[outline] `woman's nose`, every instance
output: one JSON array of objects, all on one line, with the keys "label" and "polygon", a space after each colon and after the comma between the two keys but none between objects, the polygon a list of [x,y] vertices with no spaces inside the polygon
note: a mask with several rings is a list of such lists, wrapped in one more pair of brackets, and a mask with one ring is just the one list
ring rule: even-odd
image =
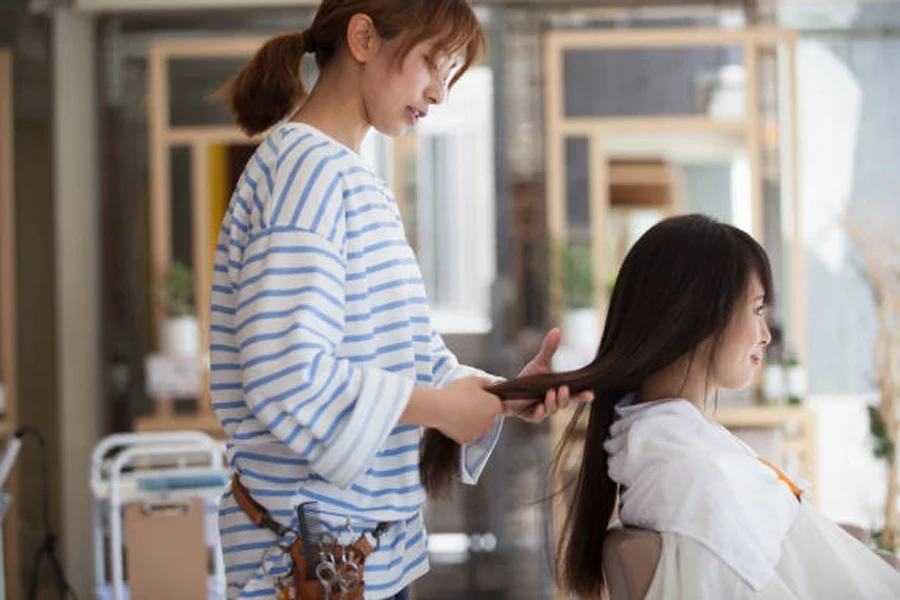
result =
[{"label": "woman's nose", "polygon": [[432,83],[426,91],[426,99],[429,104],[437,105],[441,104],[445,101],[447,92],[446,87],[441,81],[433,81]]}]

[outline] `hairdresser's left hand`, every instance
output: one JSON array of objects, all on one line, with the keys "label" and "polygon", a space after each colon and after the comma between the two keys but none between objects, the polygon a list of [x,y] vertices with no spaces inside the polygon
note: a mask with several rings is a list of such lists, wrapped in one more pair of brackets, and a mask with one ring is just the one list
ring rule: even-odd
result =
[{"label": "hairdresser's left hand", "polygon": [[[504,402],[505,414],[516,416],[528,422],[537,423],[552,415],[559,410],[567,407],[571,401],[588,402],[593,401],[593,393],[589,391],[583,392],[575,397],[571,397],[567,385],[555,390],[548,390],[543,402],[535,406],[529,410],[528,407],[533,404],[534,400],[508,400]],[[517,376],[521,377],[552,372],[552,358],[559,346],[562,334],[558,328],[553,328],[547,334],[538,353],[523,369]]]}]

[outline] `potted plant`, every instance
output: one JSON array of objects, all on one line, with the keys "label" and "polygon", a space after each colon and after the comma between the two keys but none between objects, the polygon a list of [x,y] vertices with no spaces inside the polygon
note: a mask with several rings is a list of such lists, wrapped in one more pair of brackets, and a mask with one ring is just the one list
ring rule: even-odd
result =
[{"label": "potted plant", "polygon": [[789,354],[785,362],[785,367],[787,383],[787,388],[788,404],[797,405],[801,404],[807,392],[807,377],[806,370],[793,354]]},{"label": "potted plant", "polygon": [[787,376],[784,364],[778,357],[767,356],[765,366],[763,372],[763,397],[765,402],[773,404],[781,404],[786,400],[787,394]]},{"label": "potted plant", "polygon": [[562,243],[560,247],[562,267],[562,281],[565,303],[565,311],[562,316],[562,344],[594,353],[599,343],[599,319],[596,308],[594,275],[590,243]]},{"label": "potted plant", "polygon": [[194,311],[194,292],[192,271],[183,262],[175,260],[166,275],[162,291],[162,300],[166,317],[162,325],[160,350],[163,354],[181,357],[191,358],[200,357],[200,337],[198,321]]}]

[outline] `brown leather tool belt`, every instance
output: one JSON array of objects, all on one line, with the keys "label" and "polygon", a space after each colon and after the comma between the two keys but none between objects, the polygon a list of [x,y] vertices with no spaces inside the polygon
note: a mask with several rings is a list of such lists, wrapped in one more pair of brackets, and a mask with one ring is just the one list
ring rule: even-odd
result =
[{"label": "brown leather tool belt", "polygon": [[[282,580],[275,581],[279,600],[294,598],[298,600],[363,600],[364,584],[363,580],[365,560],[380,545],[379,536],[391,525],[386,522],[379,523],[374,530],[365,532],[352,544],[342,545],[333,540],[326,544],[307,545],[304,551],[304,540],[298,531],[281,525],[271,515],[268,510],[252,498],[249,492],[235,473],[232,478],[232,491],[237,503],[252,522],[258,526],[271,530],[280,541],[288,534],[294,534],[295,538],[284,551],[289,553],[293,563],[291,574]],[[367,534],[371,535],[377,545],[373,548]],[[313,555],[307,557],[307,550]]]}]

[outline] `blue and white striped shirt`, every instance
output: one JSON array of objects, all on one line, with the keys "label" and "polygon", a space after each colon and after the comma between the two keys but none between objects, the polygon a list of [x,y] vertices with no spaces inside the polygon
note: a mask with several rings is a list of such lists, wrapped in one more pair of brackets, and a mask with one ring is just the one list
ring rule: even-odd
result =
[{"label": "blue and white striped shirt", "polygon": [[[228,437],[229,460],[252,495],[285,525],[296,527],[295,507],[304,501],[318,500],[326,528],[337,533],[350,518],[354,538],[380,521],[393,522],[365,566],[366,599],[391,597],[429,569],[421,509],[426,498],[417,473],[421,427],[396,425],[414,386],[442,387],[458,378],[483,372],[460,365],[431,325],[423,282],[391,191],[354,152],[309,125],[286,122],[269,135],[249,161],[235,189],[219,235],[215,259],[211,317],[211,392],[214,409]],[[273,545],[274,534],[251,523],[227,491],[220,507],[220,533],[227,571],[229,599],[274,597],[273,583],[262,568],[262,554]],[[500,420],[494,429],[462,453],[461,478],[474,484],[499,436]],[[277,575],[287,569],[272,552],[269,573]]]}]

